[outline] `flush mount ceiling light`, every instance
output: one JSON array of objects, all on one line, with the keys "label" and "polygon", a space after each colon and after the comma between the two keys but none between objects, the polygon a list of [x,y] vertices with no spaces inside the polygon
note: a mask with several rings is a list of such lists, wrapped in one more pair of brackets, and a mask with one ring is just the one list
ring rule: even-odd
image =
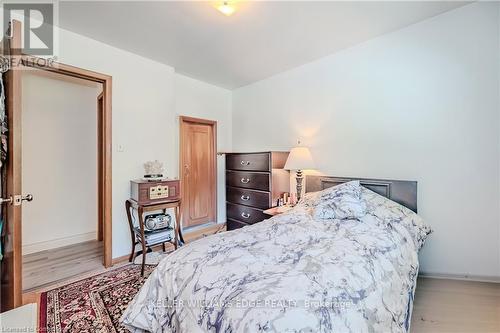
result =
[{"label": "flush mount ceiling light", "polygon": [[228,2],[229,1],[225,1],[219,4],[218,4],[216,8],[222,13],[227,16],[228,16],[232,15],[235,11],[235,7]]}]

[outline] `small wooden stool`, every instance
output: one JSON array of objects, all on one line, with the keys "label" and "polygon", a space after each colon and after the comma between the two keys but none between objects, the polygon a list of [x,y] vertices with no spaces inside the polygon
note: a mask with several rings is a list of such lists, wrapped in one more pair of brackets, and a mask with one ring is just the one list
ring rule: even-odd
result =
[{"label": "small wooden stool", "polygon": [[[142,262],[141,275],[144,276],[145,265],[147,249],[151,250],[151,247],[161,244],[165,252],[165,243],[169,242],[173,244],[175,249],[177,249],[178,245],[182,245],[184,242],[180,226],[181,212],[181,199],[171,201],[157,202],[152,204],[142,205],[131,199],[125,201],[125,203],[131,235],[131,240],[132,246],[131,253],[129,257],[129,262],[133,261],[137,255],[142,254]],[[173,239],[160,241],[152,243],[148,243],[145,237],[144,216],[145,212],[157,211],[161,210],[165,213],[169,208],[174,208],[175,214],[175,220],[174,235]],[[133,209],[138,211],[139,229],[137,230],[134,226],[132,217]],[[141,244],[142,249],[136,252],[135,248],[137,244]]]}]

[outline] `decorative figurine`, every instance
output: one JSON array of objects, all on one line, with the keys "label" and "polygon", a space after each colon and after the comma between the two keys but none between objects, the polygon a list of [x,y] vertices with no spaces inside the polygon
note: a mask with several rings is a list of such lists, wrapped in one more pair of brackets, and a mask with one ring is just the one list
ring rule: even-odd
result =
[{"label": "decorative figurine", "polygon": [[154,161],[149,161],[143,164],[145,171],[144,179],[148,180],[149,181],[155,181],[163,179],[164,166],[162,162],[156,160]]}]

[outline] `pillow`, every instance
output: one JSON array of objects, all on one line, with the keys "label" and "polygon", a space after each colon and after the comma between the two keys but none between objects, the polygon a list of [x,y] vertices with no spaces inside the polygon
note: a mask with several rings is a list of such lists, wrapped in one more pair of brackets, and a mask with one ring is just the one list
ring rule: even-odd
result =
[{"label": "pillow", "polygon": [[319,191],[315,192],[311,192],[305,193],[298,203],[297,205],[299,206],[303,206],[307,208],[312,208],[317,206],[320,198],[323,191]]},{"label": "pillow", "polygon": [[399,225],[407,229],[412,238],[416,248],[418,251],[424,244],[426,239],[433,231],[431,227],[418,215],[409,209],[393,201],[366,188],[362,187],[361,196],[367,207],[366,213],[374,216],[381,221],[390,225]]},{"label": "pillow", "polygon": [[319,201],[314,210],[313,215],[314,219],[361,219],[366,213],[366,204],[361,197],[361,186],[359,181],[351,181],[327,189],[318,193],[320,193]]}]

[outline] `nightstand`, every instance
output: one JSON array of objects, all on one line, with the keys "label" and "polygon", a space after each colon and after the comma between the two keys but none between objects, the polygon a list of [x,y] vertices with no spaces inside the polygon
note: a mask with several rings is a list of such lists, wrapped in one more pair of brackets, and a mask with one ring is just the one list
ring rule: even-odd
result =
[{"label": "nightstand", "polygon": [[[133,262],[135,257],[140,254],[142,254],[141,276],[144,276],[144,272],[147,252],[154,246],[161,244],[165,252],[165,243],[172,243],[175,249],[177,249],[178,245],[184,243],[180,225],[181,217],[181,199],[176,199],[171,201],[165,200],[166,201],[147,204],[141,204],[131,198],[125,202],[126,210],[130,229],[132,246],[131,253],[129,257],[129,262]],[[169,208],[173,208],[175,213],[175,223],[172,234],[167,236],[155,239],[153,235],[153,240],[148,240],[144,222],[144,212],[162,211],[165,213]],[[133,214],[133,210],[137,210],[139,227],[134,226]],[[141,245],[141,249],[137,253],[135,247],[139,244]]]},{"label": "nightstand", "polygon": [[294,207],[290,206],[280,206],[278,207],[274,207],[263,211],[263,213],[267,215],[272,216],[278,215],[286,212],[292,209]]}]

